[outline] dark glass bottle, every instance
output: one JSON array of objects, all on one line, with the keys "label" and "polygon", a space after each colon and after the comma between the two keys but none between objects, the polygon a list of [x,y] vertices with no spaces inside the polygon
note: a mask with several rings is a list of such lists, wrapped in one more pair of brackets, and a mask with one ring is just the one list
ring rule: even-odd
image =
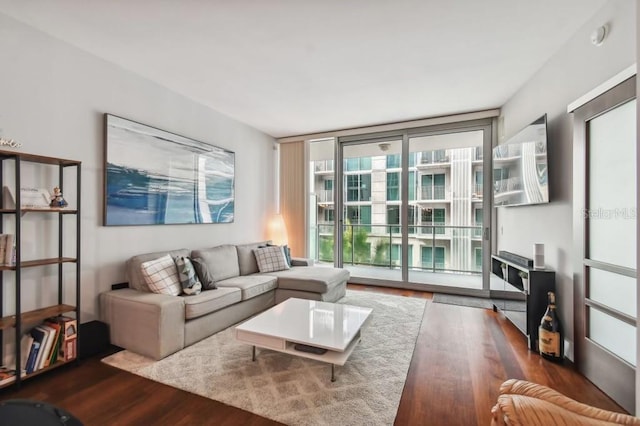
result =
[{"label": "dark glass bottle", "polygon": [[554,292],[548,292],[548,305],[546,311],[541,320],[538,332],[538,344],[540,353],[542,357],[550,361],[559,362],[563,362],[563,337],[562,328],[556,311],[555,296]]}]

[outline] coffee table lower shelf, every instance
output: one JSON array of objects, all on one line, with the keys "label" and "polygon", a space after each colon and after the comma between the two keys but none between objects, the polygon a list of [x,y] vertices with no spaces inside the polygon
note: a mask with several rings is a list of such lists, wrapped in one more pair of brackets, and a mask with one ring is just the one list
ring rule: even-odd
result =
[{"label": "coffee table lower shelf", "polygon": [[331,364],[331,381],[335,382],[335,365],[343,366],[354,350],[361,337],[360,331],[358,331],[352,340],[343,351],[327,348],[327,352],[323,354],[318,354],[297,350],[293,347],[297,344],[302,344],[309,345],[309,342],[293,341],[273,336],[249,332],[250,331],[236,329],[236,340],[252,345],[252,360],[256,361],[256,347],[266,349],[327,363]]}]

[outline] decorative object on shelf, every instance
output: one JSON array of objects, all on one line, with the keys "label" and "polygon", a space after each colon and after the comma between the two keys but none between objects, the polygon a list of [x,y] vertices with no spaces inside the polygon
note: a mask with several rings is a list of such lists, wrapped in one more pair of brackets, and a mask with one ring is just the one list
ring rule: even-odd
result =
[{"label": "decorative object on shelf", "polygon": [[106,139],[104,225],[143,225],[197,223],[229,223],[234,221],[235,191],[235,154],[231,151],[109,114],[105,114]]},{"label": "decorative object on shelf", "polygon": [[18,148],[22,146],[22,145],[23,144],[18,142],[13,139],[5,139],[0,137],[0,146],[5,146],[11,148]]},{"label": "decorative object on shelf", "polygon": [[528,293],[529,286],[528,283],[528,273],[524,271],[520,271],[519,273],[518,271],[518,276],[520,277],[522,281],[522,285],[524,289],[524,291]]},{"label": "decorative object on shelf", "polygon": [[[24,187],[20,187],[20,200],[21,208],[49,208],[50,199],[50,195],[48,190],[42,188]],[[9,193],[11,197],[13,206],[15,206],[15,198],[13,198],[13,194],[9,188]]]},{"label": "decorative object on shelf", "polygon": [[500,267],[502,271],[502,276],[504,280],[507,280],[507,266],[504,262],[500,264]]},{"label": "decorative object on shelf", "polygon": [[56,186],[56,187],[53,188],[53,194],[51,197],[50,207],[55,207],[62,208],[67,207],[68,204],[66,200],[63,199],[62,193],[60,188]]},{"label": "decorative object on shelf", "polygon": [[6,265],[11,265],[15,264],[15,239],[14,234],[0,234],[0,263]]},{"label": "decorative object on shelf", "polygon": [[534,255],[534,269],[545,269],[544,252],[544,244],[542,243],[534,243],[533,247]]}]

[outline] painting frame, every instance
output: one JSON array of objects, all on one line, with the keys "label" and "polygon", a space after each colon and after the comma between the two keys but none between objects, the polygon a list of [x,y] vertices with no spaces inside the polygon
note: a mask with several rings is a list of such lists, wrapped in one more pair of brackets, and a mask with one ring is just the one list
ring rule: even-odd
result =
[{"label": "painting frame", "polygon": [[234,223],[235,215],[235,152],[207,143],[112,114],[104,113],[104,173],[103,226],[124,226],[186,224]]}]

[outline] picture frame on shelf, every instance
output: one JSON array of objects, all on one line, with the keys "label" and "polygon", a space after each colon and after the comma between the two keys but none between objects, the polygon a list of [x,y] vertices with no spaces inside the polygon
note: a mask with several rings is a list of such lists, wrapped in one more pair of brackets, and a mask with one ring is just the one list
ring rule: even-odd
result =
[{"label": "picture frame on shelf", "polygon": [[[20,200],[21,208],[40,209],[50,209],[51,195],[48,190],[44,188],[28,187],[20,187]],[[3,191],[5,208],[16,208],[16,199],[14,193],[8,186],[4,186]]]}]

